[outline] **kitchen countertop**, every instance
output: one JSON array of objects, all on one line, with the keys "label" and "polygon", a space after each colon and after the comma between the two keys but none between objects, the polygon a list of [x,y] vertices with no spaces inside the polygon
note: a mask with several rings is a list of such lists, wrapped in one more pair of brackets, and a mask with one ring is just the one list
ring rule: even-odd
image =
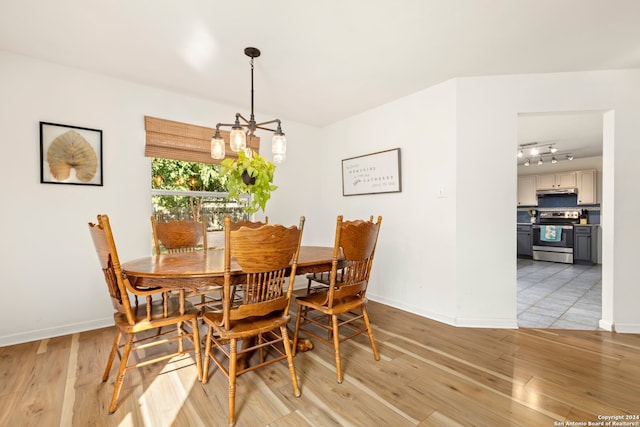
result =
[{"label": "kitchen countertop", "polygon": [[[586,224],[573,224],[576,226],[589,226],[596,227],[600,225],[601,224],[597,224],[590,223]],[[517,222],[517,225],[531,225],[535,224],[540,225],[540,223],[536,222],[537,223],[523,222]]]}]

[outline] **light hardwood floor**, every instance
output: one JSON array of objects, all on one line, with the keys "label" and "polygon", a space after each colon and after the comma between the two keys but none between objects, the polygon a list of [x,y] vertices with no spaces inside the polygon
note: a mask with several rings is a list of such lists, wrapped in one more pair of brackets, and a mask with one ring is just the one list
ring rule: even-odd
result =
[{"label": "light hardwood floor", "polygon": [[[236,413],[239,426],[448,426],[463,425],[486,426],[554,426],[558,422],[598,422],[600,416],[627,415],[632,418],[640,413],[640,336],[594,331],[527,329],[513,330],[455,328],[370,301],[369,307],[382,360],[375,363],[365,335],[343,345],[344,383],[336,384],[332,350],[318,342],[312,351],[297,354],[295,362],[302,392],[300,399],[293,396],[286,362],[240,376],[238,382]],[[107,415],[107,407],[113,387],[114,370],[108,382],[102,384],[101,376],[113,335],[113,328],[99,330],[0,348],[0,426],[225,426],[227,411],[227,378],[213,368],[209,383],[204,386],[197,381],[193,359],[157,364],[127,374],[116,414]],[[640,425],[636,417],[631,422]]]}]

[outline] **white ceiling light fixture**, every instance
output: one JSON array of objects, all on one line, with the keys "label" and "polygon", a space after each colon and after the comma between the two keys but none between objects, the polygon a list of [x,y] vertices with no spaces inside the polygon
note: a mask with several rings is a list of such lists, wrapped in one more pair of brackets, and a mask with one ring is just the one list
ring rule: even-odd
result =
[{"label": "white ceiling light fixture", "polygon": [[[554,143],[548,143],[544,144],[536,142],[529,142],[531,143],[520,144],[518,147],[517,156],[519,159],[524,157],[524,153],[528,151],[530,159],[532,157],[539,159],[537,161],[537,165],[543,165],[546,159],[547,160],[554,164],[558,163],[559,159],[573,160],[572,154],[565,151],[561,153]],[[525,166],[530,166],[531,162],[529,158],[527,158],[524,163],[517,162]]]},{"label": "white ceiling light fixture", "polygon": [[[216,131],[211,141],[211,157],[219,160],[225,158],[225,143],[219,132],[221,126],[227,126],[231,127],[230,138],[230,149],[235,152],[243,151],[246,147],[246,140],[254,135],[257,129],[269,131],[274,133],[272,140],[272,147],[273,161],[277,164],[283,162],[286,157],[286,139],[281,127],[281,121],[277,119],[259,123],[256,122],[254,114],[254,81],[253,77],[254,65],[254,58],[259,57],[261,53],[259,49],[252,47],[247,47],[244,51],[245,55],[251,58],[250,62],[251,66],[251,108],[250,117],[248,120],[239,113],[236,113],[235,122],[231,124],[218,123],[216,126]],[[275,130],[265,126],[277,123],[277,127]]]}]

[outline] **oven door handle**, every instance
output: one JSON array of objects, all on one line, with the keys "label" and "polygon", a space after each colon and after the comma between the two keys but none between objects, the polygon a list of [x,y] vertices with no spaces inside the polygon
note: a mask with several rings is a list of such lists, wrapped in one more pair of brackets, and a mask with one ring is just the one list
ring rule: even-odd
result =
[{"label": "oven door handle", "polygon": [[[571,225],[558,225],[548,224],[548,226],[551,226],[560,227],[563,229],[573,229],[573,226]],[[532,227],[535,228],[539,228],[542,226],[547,226],[544,224],[533,224]]]}]

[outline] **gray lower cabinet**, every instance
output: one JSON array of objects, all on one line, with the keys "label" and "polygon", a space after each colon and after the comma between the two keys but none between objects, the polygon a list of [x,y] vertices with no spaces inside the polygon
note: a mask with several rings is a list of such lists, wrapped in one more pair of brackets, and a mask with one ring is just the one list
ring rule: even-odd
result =
[{"label": "gray lower cabinet", "polygon": [[532,229],[531,225],[521,224],[517,224],[517,257],[530,258],[532,257]]},{"label": "gray lower cabinet", "polygon": [[574,228],[574,264],[585,264],[592,265],[595,253],[596,243],[596,231],[593,226],[582,226],[576,225]]}]

